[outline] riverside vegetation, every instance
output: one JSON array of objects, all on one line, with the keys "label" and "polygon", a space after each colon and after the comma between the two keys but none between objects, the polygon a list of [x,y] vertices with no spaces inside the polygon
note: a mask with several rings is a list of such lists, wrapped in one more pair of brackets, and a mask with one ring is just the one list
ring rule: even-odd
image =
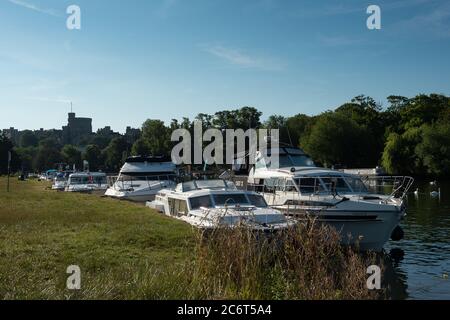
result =
[{"label": "riverside vegetation", "polygon": [[[301,224],[288,232],[278,234],[271,238],[259,238],[243,229],[227,230],[217,230],[205,237],[184,223],[162,215],[137,204],[88,195],[56,192],[47,189],[50,184],[31,180],[22,182],[13,179],[11,183],[11,192],[7,193],[4,188],[0,188],[0,298],[5,299],[368,299],[380,297],[380,293],[368,291],[366,285],[366,268],[373,263],[374,257],[370,255],[364,256],[339,246],[337,232],[313,223]],[[81,290],[68,290],[66,286],[66,268],[70,265],[78,265],[81,269]],[[0,178],[0,187],[6,184],[5,178]]]},{"label": "riverside vegetation", "polygon": [[[243,107],[238,109],[219,111],[213,114],[199,113],[195,119],[202,121],[204,128],[231,129],[265,128],[272,129],[279,129],[281,142],[300,146],[309,154],[317,164],[330,167],[331,165],[352,168],[374,167],[381,164],[390,174],[405,174],[417,176],[450,177],[450,106],[450,97],[438,94],[421,94],[414,97],[392,96],[387,97],[388,106],[384,107],[371,98],[363,95],[355,97],[348,102],[317,115],[312,116],[299,113],[293,116],[266,115],[267,121],[261,121],[262,113],[253,107]],[[130,155],[169,154],[174,144],[170,141],[171,133],[176,129],[184,128],[193,131],[193,121],[184,117],[181,121],[174,119],[167,125],[159,119],[149,119],[144,122],[139,135],[131,139],[117,133],[110,133],[100,130],[83,138],[79,145],[63,145],[60,134],[54,130],[35,131],[27,130],[21,131],[14,144],[0,134],[0,174],[7,172],[7,150],[13,151],[12,171],[24,170],[29,172],[47,170],[62,162],[82,168],[82,160],[88,160],[91,171],[118,172],[126,157]]]}]

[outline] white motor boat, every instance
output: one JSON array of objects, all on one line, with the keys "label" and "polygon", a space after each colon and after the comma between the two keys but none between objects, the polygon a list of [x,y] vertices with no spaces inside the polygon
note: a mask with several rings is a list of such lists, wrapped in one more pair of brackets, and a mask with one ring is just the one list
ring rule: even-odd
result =
[{"label": "white motor boat", "polygon": [[170,158],[161,156],[150,156],[148,157],[139,156],[128,158],[121,169],[118,177],[114,177],[112,185],[107,189],[104,195],[120,199],[142,202],[154,200],[156,194],[161,190],[167,188],[174,188],[176,185],[175,180],[178,175],[178,171],[175,164],[173,164]]},{"label": "white motor boat", "polygon": [[[414,181],[411,177],[382,177],[378,176],[371,180],[364,182],[360,176],[323,168],[316,167],[310,157],[304,153],[301,149],[289,147],[281,147],[263,153],[258,151],[255,164],[250,170],[247,183],[249,188],[258,192],[263,195],[269,205],[282,211],[287,215],[301,219],[307,216],[315,218],[320,222],[327,223],[336,229],[341,234],[341,243],[357,247],[361,250],[369,250],[380,251],[389,239],[398,240],[403,237],[403,232],[399,226],[400,221],[405,215],[405,204],[404,197]],[[279,166],[273,167],[270,162],[270,155],[279,155]]]},{"label": "white motor boat", "polygon": [[64,191],[65,188],[67,184],[67,180],[68,180],[64,173],[60,173],[54,178],[52,186],[52,190]]},{"label": "white motor boat", "polygon": [[231,227],[242,226],[249,227],[252,231],[271,232],[286,228],[295,224],[295,220],[287,217],[279,211],[268,207],[267,203],[262,196],[255,192],[238,190],[232,181],[221,180],[196,180],[178,184],[175,190],[161,190],[156,196],[155,200],[146,204],[149,207],[157,210],[167,215],[186,222],[197,228],[205,230],[214,229],[218,227],[225,226]]},{"label": "white motor boat", "polygon": [[108,187],[106,174],[101,172],[82,172],[70,174],[65,189],[66,192],[76,192],[99,193],[103,194]]}]

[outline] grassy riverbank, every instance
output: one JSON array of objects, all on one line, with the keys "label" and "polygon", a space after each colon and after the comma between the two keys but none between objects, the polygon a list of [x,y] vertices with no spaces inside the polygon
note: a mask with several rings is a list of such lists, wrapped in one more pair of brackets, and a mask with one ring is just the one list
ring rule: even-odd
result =
[{"label": "grassy riverbank", "polygon": [[[11,192],[6,194],[6,180],[0,177],[0,299],[164,299],[275,298],[290,299],[371,298],[365,287],[365,262],[358,255],[341,252],[333,238],[323,232],[311,234],[305,228],[301,236],[288,239],[282,247],[273,245],[255,246],[247,244],[248,236],[240,234],[227,235],[221,234],[211,241],[201,242],[189,226],[181,222],[161,215],[143,206],[90,195],[64,193],[48,190],[49,183],[34,181],[19,182],[16,178],[11,180]],[[74,291],[66,289],[66,268],[70,265],[78,265],[81,269],[81,290]]]}]

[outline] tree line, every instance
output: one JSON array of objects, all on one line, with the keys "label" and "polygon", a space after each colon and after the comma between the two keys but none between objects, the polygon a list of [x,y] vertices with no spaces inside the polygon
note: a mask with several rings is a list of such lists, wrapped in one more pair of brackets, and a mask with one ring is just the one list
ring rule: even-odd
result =
[{"label": "tree line", "polygon": [[411,98],[400,96],[391,96],[387,98],[388,106],[384,107],[369,96],[361,95],[334,109],[312,116],[300,113],[290,117],[272,115],[265,121],[261,121],[262,113],[254,107],[244,107],[233,110],[220,111],[213,114],[201,113],[194,118],[173,119],[167,126],[162,120],[148,119],[143,123],[140,136],[131,141],[122,135],[107,137],[97,134],[86,141],[84,145],[62,145],[52,137],[37,139],[30,131],[23,134],[18,145],[14,145],[4,136],[0,136],[0,173],[6,173],[7,150],[11,150],[13,154],[13,170],[40,171],[52,168],[58,163],[74,164],[81,169],[83,160],[88,160],[91,170],[102,170],[108,172],[117,172],[128,155],[170,154],[174,142],[169,141],[173,130],[181,128],[193,130],[194,120],[200,120],[204,128],[233,129],[263,128],[280,130],[280,142],[301,147],[311,156],[319,166],[356,168],[382,166],[390,174],[403,174],[445,176],[450,176],[450,97],[439,94],[421,94]]}]

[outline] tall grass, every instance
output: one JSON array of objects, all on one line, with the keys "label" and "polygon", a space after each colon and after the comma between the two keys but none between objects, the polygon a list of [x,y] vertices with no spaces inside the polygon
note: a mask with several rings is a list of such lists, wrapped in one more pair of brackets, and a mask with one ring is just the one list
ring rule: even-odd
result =
[{"label": "tall grass", "polygon": [[[61,193],[45,189],[47,184],[35,181],[19,182],[13,179],[11,192],[7,193],[0,187],[0,299],[362,299],[377,298],[366,289],[366,268],[374,261],[371,255],[363,256],[340,246],[338,232],[312,220],[268,237],[243,228],[230,229],[220,228],[206,235],[175,219],[163,216],[147,208],[130,203],[84,195]],[[79,265],[82,271],[81,290],[67,290],[66,285],[66,267],[73,264]],[[6,181],[0,178],[0,186]]]},{"label": "tall grass", "polygon": [[369,255],[362,256],[348,248],[341,247],[339,243],[339,235],[334,229],[311,220],[305,223],[301,223],[283,232],[279,232],[268,237],[252,232],[245,228],[223,228],[215,230],[205,238],[199,234],[194,259],[189,266],[192,276],[191,284],[198,297],[209,299],[363,299],[377,298],[366,288],[366,267],[373,263],[375,256]]}]

